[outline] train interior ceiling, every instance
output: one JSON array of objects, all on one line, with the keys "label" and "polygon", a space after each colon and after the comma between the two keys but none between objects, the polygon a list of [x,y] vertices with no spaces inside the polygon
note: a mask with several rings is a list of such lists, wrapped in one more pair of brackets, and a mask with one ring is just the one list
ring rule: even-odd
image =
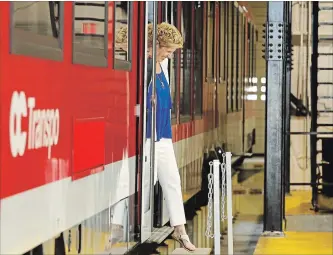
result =
[{"label": "train interior ceiling", "polygon": [[[144,2],[24,2],[0,3],[0,24],[2,28],[0,47],[0,98],[3,103],[0,107],[1,158],[0,181],[0,254],[46,255],[85,254],[187,254],[170,235],[174,229],[170,227],[165,200],[159,182],[146,191],[144,182],[146,167],[144,162],[150,151],[145,148],[144,104],[147,85],[144,80],[145,62],[144,33],[145,15],[151,23],[154,16]],[[204,234],[209,223],[208,184],[209,162],[215,159],[223,160],[222,152],[232,152],[232,197],[234,254],[333,254],[333,156],[333,2],[319,2],[293,1],[282,4],[283,20],[268,19],[274,5],[264,1],[219,1],[165,2],[159,1],[157,5],[157,23],[166,21],[176,26],[184,37],[184,47],[174,53],[168,64],[172,102],[172,123],[173,143],[180,175],[189,238],[198,249],[194,254],[213,254],[214,242]],[[268,184],[276,177],[281,179],[279,205],[283,235],[278,238],[262,235],[278,217],[266,208],[277,200]],[[30,131],[33,125],[38,125],[37,111],[39,107],[53,113],[49,120],[58,131],[53,131],[50,144]],[[15,108],[22,119],[35,111],[34,118],[22,121],[22,128],[27,130],[27,147],[19,146],[17,127],[21,122],[7,124]],[[117,29],[124,25],[128,26],[127,51],[114,44]],[[276,35],[275,25],[280,22],[284,23],[284,34],[278,46],[271,48],[269,38]],[[227,222],[221,219],[221,254],[227,254]],[[30,164],[32,172],[22,173],[24,181],[18,181],[11,169],[21,169]],[[283,63],[277,79],[269,69],[276,66],[273,60]],[[153,195],[153,206],[146,206],[146,192]],[[277,165],[283,170],[274,172],[267,162]],[[280,94],[273,93],[273,85],[282,89]],[[271,102],[276,103],[283,110],[276,112]],[[15,98],[22,109],[12,106]],[[16,133],[15,142],[7,135]],[[282,157],[273,154],[280,149]],[[281,60],[274,57],[284,53]],[[48,89],[41,83],[50,84]]]}]

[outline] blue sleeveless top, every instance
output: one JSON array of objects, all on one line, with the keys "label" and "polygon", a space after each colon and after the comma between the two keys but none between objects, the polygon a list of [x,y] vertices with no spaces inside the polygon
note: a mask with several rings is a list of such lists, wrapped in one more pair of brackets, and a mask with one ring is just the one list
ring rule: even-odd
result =
[{"label": "blue sleeveless top", "polygon": [[[171,98],[169,84],[162,69],[161,73],[156,74],[156,132],[155,141],[160,141],[161,138],[167,138],[172,139],[171,118],[172,101]],[[152,110],[152,104],[151,100],[152,96],[152,83],[150,83],[148,88],[147,103],[147,127],[146,125],[147,131],[146,138],[151,138],[151,132]]]}]

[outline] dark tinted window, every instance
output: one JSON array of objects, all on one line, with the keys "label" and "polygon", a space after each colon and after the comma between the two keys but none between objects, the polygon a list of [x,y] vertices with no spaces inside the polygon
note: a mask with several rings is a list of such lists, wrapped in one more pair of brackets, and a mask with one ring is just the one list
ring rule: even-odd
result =
[{"label": "dark tinted window", "polygon": [[97,66],[107,66],[107,52],[108,46],[107,36],[108,32],[107,28],[108,18],[108,3],[100,1],[90,2],[73,2],[74,6],[73,39],[73,63]]},{"label": "dark tinted window", "polygon": [[203,57],[203,35],[204,25],[203,14],[204,16],[203,7],[203,1],[197,1],[194,5],[194,19],[195,23],[194,38],[194,99],[195,105],[194,109],[195,115],[202,115],[202,95],[203,75],[203,61],[202,63]]},{"label": "dark tinted window", "polygon": [[191,70],[193,54],[192,53],[192,2],[182,2],[181,23],[181,30],[184,40],[184,45],[181,51],[181,67],[180,96],[180,115],[190,117],[191,111]]},{"label": "dark tinted window", "polygon": [[62,52],[63,24],[63,3],[59,2],[27,1],[22,2],[11,2],[11,53],[55,60],[62,60],[63,55]]},{"label": "dark tinted window", "polygon": [[122,69],[129,70],[131,66],[132,54],[131,50],[132,48],[132,42],[131,44],[132,38],[132,3],[127,1],[114,1],[115,7],[115,35],[118,30],[125,26],[127,29],[127,45],[121,48],[117,47],[114,47],[114,69]]}]

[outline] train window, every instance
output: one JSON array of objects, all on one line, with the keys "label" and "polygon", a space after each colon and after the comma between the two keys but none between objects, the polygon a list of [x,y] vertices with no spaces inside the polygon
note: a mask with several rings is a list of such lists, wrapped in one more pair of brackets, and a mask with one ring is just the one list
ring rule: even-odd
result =
[{"label": "train window", "polygon": [[[178,55],[179,51],[175,51],[169,63],[168,67],[170,83],[172,102],[173,102],[172,106],[172,110],[171,113],[173,121],[175,121],[176,117],[177,107],[177,102],[178,88],[177,83],[179,75],[178,72],[178,61],[179,63]],[[166,6],[167,10],[167,21],[177,27],[178,8],[178,2],[168,1]]]},{"label": "train window", "polygon": [[215,59],[214,52],[215,32],[215,2],[213,1],[209,1],[211,2],[207,2],[207,23],[206,21],[207,29],[207,44],[206,48],[207,52],[206,56],[207,58],[207,80],[209,83],[209,80],[213,80],[215,72],[214,67],[214,63]]},{"label": "train window", "polygon": [[256,63],[257,57],[257,51],[258,35],[258,30],[255,30],[255,39],[254,54],[254,72],[255,76],[257,75],[256,70],[257,72],[257,61]]},{"label": "train window", "polygon": [[179,109],[181,117],[181,122],[189,120],[191,112],[191,84],[192,70],[191,66],[193,56],[192,51],[192,2],[186,2],[182,2],[181,23],[181,29],[184,40],[184,44],[181,50],[181,66],[180,97],[180,109]]},{"label": "train window", "polygon": [[252,82],[252,65],[253,61],[252,63],[253,54],[252,47],[253,43],[252,36],[252,24],[250,23],[249,35],[250,39],[249,38],[250,42],[249,51],[250,52],[249,65],[249,72],[250,82]]},{"label": "train window", "polygon": [[230,6],[231,10],[231,81],[230,95],[231,105],[231,112],[235,111],[234,110],[234,106],[235,90],[235,65],[236,67],[235,58],[236,54],[235,53],[235,41],[236,37],[235,32],[235,23],[236,25],[235,18],[235,9],[233,1]]},{"label": "train window", "polygon": [[229,49],[230,45],[229,40],[229,2],[224,2],[224,31],[225,29],[224,37],[224,41],[225,45],[224,50],[224,75],[226,83],[226,105],[227,113],[229,110],[229,80],[228,82],[229,76],[229,72],[228,74],[229,68]]},{"label": "train window", "polygon": [[226,49],[225,38],[225,2],[220,2],[220,38],[219,43],[220,51],[220,58],[219,56],[220,64],[219,66],[220,70],[219,75],[221,80],[225,81],[225,47]]},{"label": "train window", "polygon": [[255,43],[256,45],[255,38],[255,31],[254,26],[253,24],[252,31],[252,38],[253,42],[252,49],[253,54],[252,57],[252,77],[255,77]]},{"label": "train window", "polygon": [[247,40],[246,29],[247,19],[245,15],[244,14],[243,31],[244,34],[243,39],[244,54],[243,59],[243,101],[242,99],[244,107],[245,105],[245,100],[244,102],[245,94],[245,89],[247,85],[246,82],[246,77],[247,66],[246,61],[247,57],[246,57],[248,53],[247,50]]},{"label": "train window", "polygon": [[253,46],[252,50],[253,54],[252,59],[252,77],[256,77],[256,37],[255,28],[253,24],[252,34]]},{"label": "train window", "polygon": [[114,69],[130,70],[131,66],[131,60],[132,53],[131,55],[132,43],[131,45],[132,39],[132,3],[128,1],[115,1],[115,13],[114,11],[115,23],[114,27],[115,31],[114,34],[117,34],[118,31],[124,27],[128,27],[123,31],[126,31],[127,42],[121,46],[114,44]]},{"label": "train window", "polygon": [[254,36],[253,30],[254,32],[253,26],[251,23],[251,44],[252,42],[251,49],[252,54],[251,57],[251,75],[252,79],[251,79],[253,83],[254,71],[253,73],[254,69],[254,42],[255,44],[254,39],[254,38],[253,34]]},{"label": "train window", "polygon": [[245,48],[244,40],[245,36],[244,25],[244,17],[243,13],[241,13],[240,18],[240,25],[239,29],[240,39],[239,44],[241,49],[240,60],[240,74],[239,78],[240,86],[240,91],[238,95],[239,104],[239,108],[242,109],[243,109],[243,100],[242,100],[244,88],[244,74],[245,68],[244,64]]},{"label": "train window", "polygon": [[108,4],[105,2],[98,1],[94,2],[73,2],[73,6],[74,12],[73,16],[74,20],[73,25],[73,64],[81,64],[93,66],[106,67],[107,65],[107,59],[108,45],[107,41],[108,29]]},{"label": "train window", "polygon": [[11,2],[11,47],[10,51],[12,54],[16,54],[36,57],[60,61],[64,58],[62,53],[63,43],[63,3],[54,1],[50,2],[36,1],[24,1],[22,2]]},{"label": "train window", "polygon": [[158,23],[160,23],[166,21],[167,21],[168,7],[168,2],[166,1],[164,2],[158,2],[158,9],[159,7],[158,16]]},{"label": "train window", "polygon": [[240,49],[239,44],[240,39],[239,32],[239,13],[238,8],[235,7],[235,17],[236,35],[236,45],[235,64],[235,102],[235,107],[238,112],[239,108],[239,70],[240,72],[239,65],[240,67],[239,56]]},{"label": "train window", "polygon": [[204,19],[203,2],[201,1],[195,1],[194,4],[194,20],[195,24],[194,37],[194,100],[195,104],[194,109],[194,113],[197,117],[202,115],[202,99],[203,101],[202,95],[203,73],[203,30]]},{"label": "train window", "polygon": [[[245,82],[246,74],[246,41],[246,18],[247,17],[243,16],[243,25],[242,23],[243,29],[243,39],[242,37],[243,43],[243,52],[242,56],[243,69],[242,80],[243,84],[242,89],[242,93],[243,99],[245,95],[244,91],[245,93],[246,80]],[[244,102],[242,99],[242,103],[244,106]]]},{"label": "train window", "polygon": [[249,54],[250,52],[249,57],[249,71],[250,83],[252,80],[252,52],[253,54],[252,50],[252,46],[253,42],[252,37],[252,25],[253,24],[249,23],[250,24],[249,29]]},{"label": "train window", "polygon": [[232,110],[232,84],[233,79],[232,72],[232,67],[233,61],[232,63],[233,55],[233,40],[232,42],[233,37],[232,28],[233,24],[232,19],[232,7],[233,3],[231,2],[227,2],[228,6],[228,17],[227,15],[228,23],[228,49],[228,66],[227,70],[228,70],[227,90],[228,112],[231,112]]},{"label": "train window", "polygon": [[251,63],[250,58],[251,60],[251,29],[250,22],[248,22],[247,25],[247,35],[248,43],[247,41],[248,54],[246,62],[247,60],[247,75],[246,73],[247,77],[248,85],[250,85],[249,82],[250,84],[251,70],[250,72],[251,68],[250,63]]},{"label": "train window", "polygon": [[239,36],[240,34],[239,41],[239,46],[240,50],[239,59],[239,91],[238,95],[239,109],[241,110],[243,107],[242,100],[243,82],[243,70],[244,72],[243,65],[243,57],[244,53],[243,42],[243,12],[240,12],[239,21]]}]

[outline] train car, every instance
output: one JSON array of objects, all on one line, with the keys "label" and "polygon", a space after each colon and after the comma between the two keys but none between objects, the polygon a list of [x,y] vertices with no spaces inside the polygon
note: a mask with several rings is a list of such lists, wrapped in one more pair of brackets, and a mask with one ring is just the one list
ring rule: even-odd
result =
[{"label": "train car", "polygon": [[[148,2],[56,2],[0,2],[0,101],[0,163],[0,254],[83,254],[124,253],[151,237],[153,233],[153,226],[162,227],[168,223],[167,211],[163,205],[163,196],[157,186],[155,208],[143,209],[146,198],[143,189],[144,174],[148,172],[144,149],[146,79],[145,75],[146,65],[145,27],[150,18]],[[169,72],[173,102],[172,117],[173,140],[182,183],[183,195],[185,203],[202,189],[203,162],[208,153],[219,147],[240,155],[250,150],[253,143],[253,118],[250,105],[246,99],[246,88],[251,77],[255,76],[254,54],[256,42],[255,28],[251,23],[251,18],[242,2],[197,2],[160,2],[158,8],[158,21],[167,21],[178,27],[184,37],[184,48],[176,52],[169,62]],[[124,51],[115,48],[114,39],[117,29],[123,25],[128,26],[128,49]],[[157,218],[151,218],[157,207],[160,211]]]}]

